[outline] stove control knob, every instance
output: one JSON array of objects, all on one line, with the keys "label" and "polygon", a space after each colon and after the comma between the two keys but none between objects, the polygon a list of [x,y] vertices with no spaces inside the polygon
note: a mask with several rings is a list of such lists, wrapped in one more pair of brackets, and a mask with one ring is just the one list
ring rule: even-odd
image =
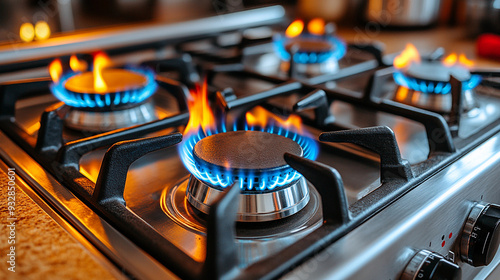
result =
[{"label": "stove control knob", "polygon": [[400,279],[401,280],[461,280],[461,270],[459,266],[447,260],[442,255],[425,250],[421,250],[411,260],[406,267]]},{"label": "stove control knob", "polygon": [[461,239],[461,244],[460,248],[461,252],[461,257],[463,261],[475,267],[488,265],[492,261],[499,246],[500,240],[500,206],[480,202],[473,207],[465,224]]}]

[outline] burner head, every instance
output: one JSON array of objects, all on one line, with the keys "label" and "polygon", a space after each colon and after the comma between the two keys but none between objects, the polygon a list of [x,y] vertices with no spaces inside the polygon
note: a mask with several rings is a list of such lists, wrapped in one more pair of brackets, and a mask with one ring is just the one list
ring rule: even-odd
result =
[{"label": "burner head", "polygon": [[157,86],[154,78],[154,74],[150,69],[134,68],[129,68],[125,69],[103,69],[102,76],[107,86],[105,92],[100,92],[94,88],[94,77],[92,72],[71,72],[66,74],[57,82],[51,85],[51,90],[56,97],[67,105],[71,107],[79,108],[83,110],[100,111],[112,111],[118,109],[129,108],[137,105],[143,102],[153,95]]},{"label": "burner head", "polygon": [[290,67],[289,64],[294,63],[299,73],[313,75],[317,75],[325,73],[330,73],[338,71],[338,61],[346,54],[346,46],[341,40],[334,36],[328,35],[322,35],[302,34],[298,36],[291,38],[281,35],[276,35],[273,39],[276,52],[283,62],[281,68],[285,70]]},{"label": "burner head", "polygon": [[71,107],[64,119],[64,125],[69,128],[80,131],[88,131],[94,133],[99,133],[141,124],[153,121],[158,119],[154,106],[152,101],[147,101],[132,107],[129,107],[124,109],[109,111],[97,111],[83,110],[79,108],[75,108]]},{"label": "burner head", "polygon": [[[238,216],[238,221],[266,221],[278,219],[289,216],[298,212],[309,202],[309,191],[304,178],[284,162],[283,155],[287,152],[302,156],[304,151],[301,146],[291,139],[280,135],[259,131],[233,131],[209,136],[200,140],[194,147],[193,153],[198,172],[197,176],[191,176],[187,192],[187,197],[192,206],[204,213],[208,213],[210,205],[222,192],[231,183],[243,190],[240,196],[240,206]],[[206,174],[205,180],[199,179],[201,174]],[[210,184],[214,182],[220,185]]]},{"label": "burner head", "polygon": [[146,76],[139,73],[122,69],[105,69],[101,71],[104,79],[105,79],[107,87],[107,92],[105,93],[98,92],[94,87],[94,73],[90,72],[87,72],[72,76],[66,80],[64,85],[67,90],[75,94],[98,94],[105,95],[111,93],[119,93],[129,91],[137,91],[147,86],[148,80]]},{"label": "burner head", "polygon": [[447,94],[451,92],[451,86],[449,82],[451,75],[462,81],[462,88],[464,91],[471,90],[477,86],[481,82],[481,77],[478,75],[471,75],[469,71],[465,68],[460,66],[454,66],[448,67],[443,65],[439,62],[424,62],[420,64],[412,64],[408,69],[394,72],[393,76],[396,83],[399,85],[415,91],[432,94]]},{"label": "burner head", "polygon": [[462,102],[463,108],[465,113],[470,113],[479,107],[475,99],[474,89],[481,81],[481,76],[477,75],[471,75],[468,69],[457,65],[453,66],[445,66],[440,62],[424,62],[417,64],[411,64],[408,69],[394,72],[393,77],[396,83],[399,87],[394,97],[396,101],[440,113],[450,113],[452,101],[450,78],[452,75],[456,78],[462,81],[462,89],[463,95]]},{"label": "burner head", "polygon": [[[326,40],[313,39],[306,37],[304,38],[298,37],[291,39],[286,43],[285,48],[288,53],[292,53],[294,48],[296,48],[296,51],[300,53],[316,54],[325,53],[330,53],[334,51],[334,47],[330,41]],[[316,60],[312,60],[308,58],[302,61],[305,63],[314,63],[318,58]]]},{"label": "burner head", "polygon": [[[304,155],[301,146],[291,139],[285,137],[280,135],[257,131],[233,131],[209,136],[199,141],[194,148],[194,156],[199,165],[201,165],[210,170],[217,170],[223,172],[229,170],[234,174],[254,174],[254,181],[258,180],[261,175],[268,174],[273,176],[278,175],[282,171],[286,173],[290,168],[284,160],[283,156],[286,152],[301,156]],[[253,178],[244,178],[248,180]]]},{"label": "burner head", "polygon": [[153,72],[147,69],[137,68],[129,68],[125,69],[102,69],[102,76],[106,86],[106,92],[101,92],[94,87],[94,77],[93,72],[72,72],[63,76],[59,81],[52,84],[51,89],[55,96],[66,104],[70,109],[64,120],[65,125],[71,129],[98,133],[145,123],[158,119],[153,103],[149,98],[153,95],[157,87]]}]

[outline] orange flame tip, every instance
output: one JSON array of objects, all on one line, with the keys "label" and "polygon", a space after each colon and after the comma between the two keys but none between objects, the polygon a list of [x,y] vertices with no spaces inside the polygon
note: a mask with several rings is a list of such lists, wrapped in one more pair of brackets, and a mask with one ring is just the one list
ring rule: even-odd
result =
[{"label": "orange flame tip", "polygon": [[201,86],[196,84],[194,89],[190,91],[191,93],[191,98],[188,102],[188,107],[190,114],[190,118],[188,123],[184,131],[184,134],[196,133],[200,128],[206,133],[215,126],[215,118],[209,104],[208,97],[207,82],[206,84],[206,80]]},{"label": "orange flame tip", "polygon": [[63,68],[60,59],[56,59],[50,63],[49,67],[49,71],[51,78],[53,81],[54,82],[58,82],[63,72]]},{"label": "orange flame tip", "polygon": [[249,126],[258,126],[262,128],[266,127],[270,122],[274,122],[279,126],[287,129],[288,130],[301,133],[302,131],[302,125],[300,117],[296,115],[291,115],[286,119],[282,119],[263,108],[258,106],[253,109],[249,112],[246,113],[246,121]]},{"label": "orange flame tip", "polygon": [[402,53],[395,58],[393,63],[395,68],[400,69],[410,66],[413,63],[420,63],[421,59],[419,54],[418,51],[415,46],[411,44],[407,44],[406,48],[404,49]]},{"label": "orange flame tip", "polygon": [[85,61],[81,60],[78,59],[76,55],[72,55],[70,58],[70,67],[74,72],[81,71],[81,72],[86,71],[87,67],[87,63]]},{"label": "orange flame tip", "polygon": [[467,67],[472,67],[474,66],[474,62],[473,61],[468,59],[464,54],[461,54],[459,57],[459,63],[464,66]]},{"label": "orange flame tip", "polygon": [[285,32],[286,36],[290,38],[296,37],[297,36],[301,34],[304,28],[304,22],[301,20],[295,20],[288,26]]},{"label": "orange flame tip", "polygon": [[94,68],[93,72],[94,80],[94,89],[99,93],[105,93],[107,89],[107,86],[102,75],[102,70],[106,67],[110,65],[110,60],[105,53],[102,52],[98,52],[94,57]]},{"label": "orange flame tip", "polygon": [[444,58],[442,62],[445,66],[450,67],[456,64],[458,59],[458,57],[456,53],[453,53]]},{"label": "orange flame tip", "polygon": [[455,65],[459,65],[468,68],[474,66],[474,62],[473,61],[468,59],[464,54],[457,55],[456,53],[452,53],[445,58],[443,60],[443,64],[448,67],[451,67]]},{"label": "orange flame tip", "polygon": [[316,35],[323,35],[325,31],[325,21],[321,18],[315,18],[308,22],[307,28],[309,32],[310,33]]}]

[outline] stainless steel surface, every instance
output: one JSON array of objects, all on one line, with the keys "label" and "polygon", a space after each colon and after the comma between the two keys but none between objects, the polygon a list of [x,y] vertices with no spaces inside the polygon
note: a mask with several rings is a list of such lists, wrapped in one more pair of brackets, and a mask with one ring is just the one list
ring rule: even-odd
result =
[{"label": "stainless steel surface", "polygon": [[[289,186],[274,191],[270,191],[259,193],[252,193],[249,191],[240,193],[239,198],[239,206],[237,212],[237,221],[246,222],[257,222],[277,220],[287,217],[296,213],[303,209],[309,201],[309,189],[304,178],[300,177],[296,182],[292,182]],[[191,175],[186,193],[187,199],[191,205],[202,212],[208,215],[211,204],[222,195],[223,191],[208,185]],[[234,184],[238,187],[239,181]]]},{"label": "stainless steel surface", "polygon": [[482,202],[480,202],[474,205],[469,215],[466,220],[462,234],[460,244],[460,249],[461,257],[462,261],[471,264],[473,263],[473,260],[469,258],[469,247],[471,235],[478,219],[487,206],[488,205]]},{"label": "stainless steel surface", "polygon": [[[379,279],[397,279],[416,250],[426,249],[446,256],[451,249],[458,256],[461,231],[474,202],[483,201],[490,203],[500,203],[500,197],[496,183],[500,180],[500,134],[496,134],[477,148],[423,183],[338,241],[285,276],[284,279],[373,279],[374,274]],[[475,268],[456,260],[462,269],[464,279],[472,279],[480,273],[487,276],[492,269],[500,264],[500,254],[497,254],[491,264],[483,268]]]},{"label": "stainless steel surface", "polygon": [[285,16],[284,9],[280,6],[272,6],[263,8],[227,14],[179,23],[171,24],[141,25],[107,28],[80,34],[70,35],[29,43],[8,44],[0,46],[0,64],[16,63],[22,61],[54,57],[76,53],[83,53],[134,45],[151,43],[160,41],[173,40],[181,38],[202,36],[207,34],[227,31],[236,29],[269,24],[279,22]]},{"label": "stainless steel surface", "polygon": [[[416,252],[425,249],[444,255],[459,255],[462,227],[472,206],[478,201],[500,202],[500,195],[494,186],[500,177],[500,133],[431,177],[388,207],[318,254],[284,277],[296,279],[374,279],[397,279]],[[205,259],[206,229],[206,216],[193,209],[188,201],[188,173],[180,161],[175,146],[145,156],[134,163],[128,172],[124,196],[128,208],[156,230],[169,242],[180,248],[195,260],[201,262]],[[0,156],[21,169],[30,182],[31,192],[55,207],[60,207],[71,223],[104,254],[114,262],[121,264],[134,275],[141,275],[146,279],[176,277],[147,255],[108,225],[55,180],[0,131]],[[265,221],[265,227],[247,227],[257,223],[237,223],[236,229],[239,267],[244,267],[270,254],[279,257],[282,249],[308,234],[322,223],[320,197],[314,187],[304,180],[297,191],[308,192],[308,201],[300,200],[298,196],[291,196],[298,206],[287,200],[296,213],[276,221]],[[424,128],[420,123],[386,113],[367,110],[336,100],[330,108],[338,124],[351,128],[379,125],[387,125],[394,130],[403,157],[414,164],[427,160],[428,145]],[[378,156],[351,145],[323,144],[318,160],[337,169],[343,178],[349,204],[358,201],[380,186]],[[466,138],[500,117],[498,97],[485,95],[478,99],[479,111],[462,120],[459,138]],[[40,114],[47,106],[56,102],[48,95],[36,98],[43,104],[30,100],[17,103],[16,120],[20,127],[31,135],[37,135]],[[233,87],[238,97],[250,95],[273,86],[257,79],[232,79],[230,75],[220,74],[213,83],[222,88]],[[98,149],[85,154],[80,161],[80,172],[95,183],[105,149]],[[272,196],[262,204],[260,198],[243,199],[246,204],[255,206],[253,200],[265,206],[265,212],[259,207],[250,209],[268,218],[282,215],[271,212],[280,208],[276,204],[276,196]],[[498,254],[492,264],[484,268],[473,268],[456,260],[465,270],[464,276],[469,279],[494,275],[494,267],[500,264]],[[159,94],[154,96],[156,111],[161,110],[160,118],[178,111],[172,96]],[[265,55],[255,54],[257,65],[263,71],[271,70]],[[195,194],[201,194],[200,205],[209,206],[206,192],[214,190],[206,189]],[[279,60],[272,60],[273,68],[268,74],[278,72],[283,76]],[[365,79],[356,76],[353,87],[363,87]],[[328,82],[333,89],[347,81]],[[297,100],[292,92],[289,102],[293,105]],[[319,132],[305,126],[316,138]],[[174,128],[158,132],[159,135],[172,132]],[[125,261],[130,255],[138,262]],[[345,66],[347,62],[340,60],[339,67]],[[199,188],[200,182],[190,182]],[[274,102],[283,104],[279,97]],[[11,142],[4,146],[4,139]],[[287,198],[287,193],[279,197]],[[353,153],[346,156],[345,151]]]},{"label": "stainless steel surface", "polygon": [[71,108],[65,118],[64,123],[67,127],[81,131],[102,132],[132,126],[149,122],[158,119],[154,106],[151,100],[137,106],[122,110],[106,111],[88,111],[80,110],[77,108]]},{"label": "stainless steel surface", "polygon": [[436,22],[439,14],[441,4],[441,0],[368,0],[367,9],[365,15],[367,20],[377,22],[383,26],[404,26],[408,27],[413,26],[426,26]]},{"label": "stainless steel surface", "polygon": [[[236,242],[238,249],[238,257],[240,265],[243,267],[268,255],[278,252],[285,247],[293,243],[303,237],[322,224],[322,216],[320,198],[318,192],[311,186],[309,186],[310,199],[308,204],[299,212],[287,218],[287,222],[266,222],[264,227],[255,227],[247,228],[241,223],[237,224],[236,231]],[[192,208],[187,201],[186,195],[187,183],[188,181],[186,176],[179,184],[165,188],[161,195],[161,206],[163,213],[167,215],[169,219],[161,220],[159,216],[155,220],[149,219],[154,227],[159,228],[159,224],[174,222],[181,226],[182,233],[177,233],[180,229],[170,225],[170,234],[175,233],[183,238],[181,245],[185,248],[190,248],[199,246],[199,239],[205,240],[206,232],[206,223],[203,217],[192,211]],[[203,259],[204,253],[202,246],[197,248],[198,254],[192,254],[197,258]],[[146,216],[143,212],[139,212],[142,216]],[[153,213],[146,214],[151,217]],[[162,219],[166,215],[161,215]]]},{"label": "stainless steel surface", "polygon": [[[308,76],[315,76],[327,73],[335,73],[339,71],[339,64],[337,60],[332,58],[322,63],[311,63],[305,64],[299,63],[295,63],[294,66],[296,69],[296,73],[301,75]],[[290,66],[290,62],[286,61],[282,61],[280,65],[280,70],[284,72],[284,73],[288,73]]]},{"label": "stainless steel surface", "polygon": [[400,280],[415,280],[418,272],[427,258],[428,258],[431,253],[430,251],[426,250],[421,250],[413,257],[405,268],[401,276]]},{"label": "stainless steel surface", "polygon": [[[464,111],[462,112],[459,133],[459,138],[466,138],[472,135],[491,123],[495,120],[500,117],[500,100],[486,88],[480,85],[472,91],[465,91],[463,94],[463,101]],[[442,113],[446,113],[450,112],[451,106],[451,94],[443,95],[427,94],[408,90],[408,94],[401,94],[400,96],[398,91],[394,91],[387,96],[387,98],[403,103]],[[398,142],[404,156],[408,157],[404,152],[406,145],[417,145],[419,141],[408,141]],[[398,139],[398,133],[396,130],[396,136]],[[415,150],[411,148],[409,151]]]},{"label": "stainless steel surface", "polygon": [[[30,187],[23,190],[42,207],[58,223],[84,244],[89,251],[97,256],[103,254],[116,263],[122,263],[128,272],[142,276],[142,279],[156,279],[161,278],[178,279],[175,275],[166,269],[133,243],[112,227],[82,202],[65,187],[59,184],[55,178],[45,170],[2,132],[0,130],[0,156],[8,166],[16,168],[16,172]],[[133,260],[128,256],[134,256]]]}]

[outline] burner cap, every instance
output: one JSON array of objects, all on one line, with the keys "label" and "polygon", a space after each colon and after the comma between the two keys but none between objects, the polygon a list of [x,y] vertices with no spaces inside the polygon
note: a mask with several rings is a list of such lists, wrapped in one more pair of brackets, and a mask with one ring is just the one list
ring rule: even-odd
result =
[{"label": "burner cap", "polygon": [[[103,69],[102,74],[103,78],[107,86],[107,90],[104,94],[114,93],[140,89],[145,87],[148,83],[147,79],[144,75],[124,69]],[[76,93],[103,94],[97,92],[94,87],[94,77],[92,72],[86,72],[70,77],[64,85],[66,89],[72,92]]]},{"label": "burner cap", "polygon": [[295,38],[290,40],[285,46],[286,50],[290,52],[293,47],[297,47],[299,52],[318,53],[328,52],[332,50],[333,49],[333,45],[329,41],[325,40],[302,38],[298,37],[300,38]]},{"label": "burner cap", "polygon": [[279,170],[289,168],[283,157],[286,152],[301,156],[303,153],[301,146],[293,140],[280,135],[258,131],[233,131],[209,136],[199,141],[194,148],[194,153],[195,159],[209,168],[236,171],[253,171],[254,176],[255,174]]},{"label": "burner cap", "polygon": [[[338,38],[334,36],[324,35],[326,36],[306,35],[302,34],[299,36],[293,38],[289,38],[278,34],[273,37],[273,42],[276,53],[283,61],[290,61],[292,58],[295,63],[302,64],[322,64],[333,60],[337,65],[337,61],[341,59],[346,54],[346,45]],[[290,56],[293,52],[293,58]],[[295,46],[298,50],[294,50]]]},{"label": "burner cap", "polygon": [[94,87],[94,79],[92,71],[83,73],[77,72],[71,72],[66,74],[57,82],[51,84],[51,91],[56,97],[70,107],[80,108],[81,110],[102,111],[113,111],[119,109],[124,109],[136,106],[144,102],[153,95],[156,90],[157,86],[154,72],[148,69],[138,68],[128,68],[124,69],[105,69],[101,72],[106,85],[106,92],[98,92]]},{"label": "burner cap", "polygon": [[448,67],[444,65],[439,61],[435,61],[431,62],[424,62],[416,64],[411,64],[408,69],[404,71],[406,75],[417,79],[429,81],[440,82],[447,82],[450,80],[450,76],[454,75],[458,80],[463,81],[469,80],[471,77],[469,70],[464,67],[456,66]]}]

